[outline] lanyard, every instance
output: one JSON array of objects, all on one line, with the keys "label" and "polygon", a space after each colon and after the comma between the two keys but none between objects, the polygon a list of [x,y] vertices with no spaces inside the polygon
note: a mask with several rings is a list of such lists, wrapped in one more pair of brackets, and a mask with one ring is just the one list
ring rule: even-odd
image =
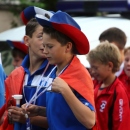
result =
[{"label": "lanyard", "polygon": [[[44,90],[40,93],[38,95],[34,94],[35,96],[35,98],[31,99],[27,104],[26,107],[28,107],[33,101],[34,103],[34,99],[35,99],[35,100],[45,92],[51,85],[51,83],[47,86],[46,86]],[[50,76],[52,73],[57,67],[56,65],[51,71],[47,77],[48,77],[46,81],[45,80],[45,84],[47,81],[50,77]],[[64,71],[68,66],[69,65],[66,65],[57,76],[57,77],[63,73]]]},{"label": "lanyard", "polygon": [[[42,83],[45,73],[47,70],[49,66],[49,63],[48,63],[41,76],[38,82],[38,85],[36,85],[40,87],[35,87],[37,88],[35,93],[36,95],[42,86],[40,86],[41,81]],[[24,89],[23,89],[24,99],[25,97],[25,102],[28,103],[28,101],[26,99]],[[33,97],[29,100],[32,100],[35,96],[34,94]],[[23,87],[24,87],[25,83],[23,83]]]},{"label": "lanyard", "polygon": [[[46,87],[45,88],[42,92],[37,95],[38,92],[42,86],[42,85],[38,87],[38,91],[37,89],[35,93],[33,96],[28,103],[27,102],[26,109],[32,102],[36,101],[36,99],[44,93],[51,85],[51,83]],[[30,130],[31,129],[30,125],[31,127],[30,120],[27,114],[26,114],[25,118],[26,116],[26,130]],[[50,76],[52,73],[57,67],[56,65],[51,71],[47,77],[46,81],[44,81],[44,86],[48,80],[50,77]],[[68,66],[69,65],[65,66],[61,72],[59,73],[57,77],[64,72],[64,71]]]}]

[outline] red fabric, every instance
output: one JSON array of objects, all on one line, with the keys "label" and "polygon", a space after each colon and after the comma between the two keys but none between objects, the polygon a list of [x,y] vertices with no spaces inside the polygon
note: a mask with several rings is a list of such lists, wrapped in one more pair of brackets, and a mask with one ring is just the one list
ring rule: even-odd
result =
[{"label": "red fabric", "polygon": [[25,25],[28,23],[28,20],[25,18],[24,13],[25,12],[21,12],[20,16],[22,20]]},{"label": "red fabric", "polygon": [[[51,22],[51,23],[53,27],[53,28],[69,37],[74,41],[76,48],[78,52],[77,54],[82,55],[87,54],[89,52],[90,46],[89,42],[87,38],[84,33],[75,27],[68,24],[59,23],[53,22]],[[73,32],[75,33],[72,33]]]},{"label": "red fabric", "polygon": [[75,56],[72,61],[69,65],[67,69],[59,76],[66,81],[69,85],[71,87],[84,97],[88,102],[90,102],[93,107],[95,106],[94,103],[94,89],[93,82],[88,71],[87,70],[80,62],[78,58]]},{"label": "red fabric", "polygon": [[[0,109],[0,117],[4,111],[6,111],[7,108],[11,105],[15,105],[15,101],[13,100],[12,95],[17,94],[21,94],[22,90],[22,86],[24,78],[24,74],[25,75],[23,67],[19,67],[17,68],[13,71],[11,73],[7,78],[5,81],[5,85],[6,97],[6,102],[4,106]],[[13,125],[8,124],[8,120],[6,116],[5,119],[3,123],[0,127],[0,130],[13,130]]]},{"label": "red fabric", "polygon": [[[100,130],[109,130],[108,127],[108,121],[111,120],[113,125],[111,130],[130,130],[130,111],[128,97],[122,83],[120,82],[118,78],[108,87],[103,89],[100,95],[98,96],[97,97],[98,91],[99,87],[100,89],[101,84],[99,84],[96,86],[94,94],[95,94],[95,100],[96,110],[97,114],[98,126]],[[114,104],[113,107],[111,114],[109,113],[111,106],[112,108],[112,103]],[[115,101],[114,98],[114,92],[116,96],[115,97]],[[112,116],[111,118],[109,117]]]},{"label": "red fabric", "polygon": [[[60,78],[64,79],[68,84],[71,87],[84,97],[87,101],[91,103],[91,104],[95,109],[94,98],[94,87],[93,82],[88,71],[87,70],[80,62],[78,58],[75,56],[72,61],[69,65],[67,69],[60,75]],[[99,130],[97,124],[97,120],[95,126],[90,130]]]},{"label": "red fabric", "polygon": [[14,46],[15,47],[20,50],[24,52],[26,55],[28,52],[28,46],[27,46],[23,43],[19,41],[11,41]]},{"label": "red fabric", "polygon": [[123,84],[128,95],[129,99],[130,102],[130,78],[128,78],[128,77],[124,71],[122,71],[121,75],[118,77],[119,79]]}]

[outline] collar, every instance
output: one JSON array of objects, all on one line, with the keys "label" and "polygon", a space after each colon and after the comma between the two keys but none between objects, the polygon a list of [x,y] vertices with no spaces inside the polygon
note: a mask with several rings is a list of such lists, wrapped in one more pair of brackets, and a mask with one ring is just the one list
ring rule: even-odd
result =
[{"label": "collar", "polygon": [[[26,73],[30,74],[29,67],[30,63],[29,58],[30,60],[29,55],[26,55],[23,61],[22,62],[21,66],[23,67]],[[44,60],[43,61],[43,62],[39,69],[34,73],[34,75],[36,74],[40,74],[44,71],[42,71],[46,66],[48,63],[47,59],[46,59]]]}]

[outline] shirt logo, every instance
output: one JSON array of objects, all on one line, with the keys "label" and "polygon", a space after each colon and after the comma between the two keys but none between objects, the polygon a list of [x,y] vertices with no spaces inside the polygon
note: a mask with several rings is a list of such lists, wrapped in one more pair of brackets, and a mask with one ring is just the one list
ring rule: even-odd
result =
[{"label": "shirt logo", "polygon": [[120,123],[122,121],[123,109],[123,99],[119,99],[119,117]]},{"label": "shirt logo", "polygon": [[107,102],[106,101],[102,101],[100,107],[100,112],[103,112],[106,106]]}]

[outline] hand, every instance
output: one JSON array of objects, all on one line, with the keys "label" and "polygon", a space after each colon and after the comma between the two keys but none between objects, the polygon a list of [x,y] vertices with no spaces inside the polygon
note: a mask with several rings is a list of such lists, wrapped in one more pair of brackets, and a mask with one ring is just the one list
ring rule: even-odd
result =
[{"label": "hand", "polygon": [[60,77],[56,77],[52,83],[52,89],[51,90],[58,93],[63,93],[65,90],[70,89],[70,88],[66,82],[62,79]]},{"label": "hand", "polygon": [[14,106],[12,106],[8,108],[8,114],[9,122],[12,123],[17,122],[21,123],[25,123],[26,122],[25,113],[24,109]]},{"label": "hand", "polygon": [[29,117],[38,116],[38,106],[30,104],[26,109],[26,105],[28,104],[23,104],[22,107],[22,109],[24,109],[28,115]]}]

